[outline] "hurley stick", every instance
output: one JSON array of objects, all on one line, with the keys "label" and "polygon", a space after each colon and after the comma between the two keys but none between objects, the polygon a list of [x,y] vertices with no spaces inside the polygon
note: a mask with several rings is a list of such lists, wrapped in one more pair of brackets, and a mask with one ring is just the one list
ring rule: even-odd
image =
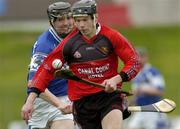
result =
[{"label": "hurley stick", "polygon": [[[90,85],[97,87],[105,89],[103,88],[106,88],[102,85],[88,80],[86,80],[75,75],[69,70],[59,70],[55,72],[55,77],[65,78],[66,79],[72,80],[84,83]],[[125,94],[126,96],[130,96],[134,94],[131,93],[126,91],[120,90],[122,89],[118,89],[115,91]]]},{"label": "hurley stick", "polygon": [[141,106],[130,106],[128,107],[128,111],[133,112],[157,112],[164,113],[168,113],[172,111],[176,108],[176,103],[173,101],[169,99],[164,99],[162,100],[157,102],[153,104]]}]

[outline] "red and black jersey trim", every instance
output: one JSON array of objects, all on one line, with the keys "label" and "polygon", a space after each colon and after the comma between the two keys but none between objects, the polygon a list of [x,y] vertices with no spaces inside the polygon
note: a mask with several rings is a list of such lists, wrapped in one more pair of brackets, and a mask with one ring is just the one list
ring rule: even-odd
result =
[{"label": "red and black jersey trim", "polygon": [[125,72],[121,72],[119,73],[122,79],[122,82],[124,82],[128,81],[128,76]]}]

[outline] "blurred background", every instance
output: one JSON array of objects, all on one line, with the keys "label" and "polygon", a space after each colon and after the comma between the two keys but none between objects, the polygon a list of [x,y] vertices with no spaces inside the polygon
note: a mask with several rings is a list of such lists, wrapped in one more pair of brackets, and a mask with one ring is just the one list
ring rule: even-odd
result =
[{"label": "blurred background", "polygon": [[[98,0],[99,21],[103,24],[109,25],[123,34],[135,46],[142,46],[147,48],[150,56],[150,61],[164,76],[166,83],[166,90],[164,98],[169,98],[173,100],[177,103],[177,109],[168,115],[170,122],[170,129],[180,129],[180,88],[179,84],[180,70],[179,71],[180,63],[180,0]],[[48,28],[49,25],[46,10],[49,4],[55,2],[55,0],[0,0],[0,85],[0,129],[25,129],[24,123],[21,119],[20,114],[21,107],[26,99],[26,77],[28,66],[30,60],[31,48],[39,34]],[[130,91],[130,83],[124,85],[124,87]],[[67,0],[71,3],[77,0]]]}]

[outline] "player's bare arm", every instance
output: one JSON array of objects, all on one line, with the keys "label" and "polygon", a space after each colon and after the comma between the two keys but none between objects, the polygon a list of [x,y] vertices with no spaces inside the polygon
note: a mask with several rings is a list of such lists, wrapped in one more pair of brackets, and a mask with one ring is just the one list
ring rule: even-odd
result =
[{"label": "player's bare arm", "polygon": [[67,114],[72,113],[72,106],[69,104],[67,104],[61,101],[47,89],[46,88],[45,92],[44,92],[40,94],[40,98],[41,98],[50,103],[56,107],[64,113],[62,114]]}]

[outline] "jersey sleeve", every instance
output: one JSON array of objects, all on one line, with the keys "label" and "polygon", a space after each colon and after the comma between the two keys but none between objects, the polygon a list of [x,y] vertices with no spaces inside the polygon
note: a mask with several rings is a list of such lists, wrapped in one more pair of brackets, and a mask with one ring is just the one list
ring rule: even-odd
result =
[{"label": "jersey sleeve", "polygon": [[[31,92],[37,92],[37,90],[40,94],[40,92],[44,92],[44,91],[47,87],[49,83],[54,77],[54,72],[58,69],[56,69],[52,66],[52,62],[56,59],[59,59],[62,63],[63,64],[64,62],[62,54],[62,50],[63,42],[57,46],[56,49],[53,50],[41,64],[34,76],[32,80],[32,82],[30,86],[29,86],[31,90]],[[62,66],[59,68],[60,69]]]},{"label": "jersey sleeve", "polygon": [[[41,45],[39,41],[36,41],[32,48],[32,54],[29,66],[27,79],[28,83],[27,85],[28,85],[29,85],[33,77],[38,69],[40,65],[47,56],[49,49],[48,47],[44,47],[42,43]],[[27,94],[29,94],[30,90],[31,91],[29,87],[27,86]],[[43,48],[45,49],[42,49]]]},{"label": "jersey sleeve", "polygon": [[37,40],[33,46],[32,50],[32,54],[31,59],[29,66],[28,78],[28,82],[30,79],[31,81],[35,73],[39,67],[40,65],[47,56],[52,50],[51,46],[49,45],[51,45],[47,40],[46,42],[41,40]]},{"label": "jersey sleeve", "polygon": [[132,44],[130,44],[126,38],[119,33],[118,32],[114,32],[113,34],[112,41],[114,48],[115,52],[121,60],[122,61],[123,61],[124,66],[122,68],[120,74],[122,78],[123,81],[128,81],[135,77],[140,70],[141,67],[139,59],[139,56],[133,47]]}]

